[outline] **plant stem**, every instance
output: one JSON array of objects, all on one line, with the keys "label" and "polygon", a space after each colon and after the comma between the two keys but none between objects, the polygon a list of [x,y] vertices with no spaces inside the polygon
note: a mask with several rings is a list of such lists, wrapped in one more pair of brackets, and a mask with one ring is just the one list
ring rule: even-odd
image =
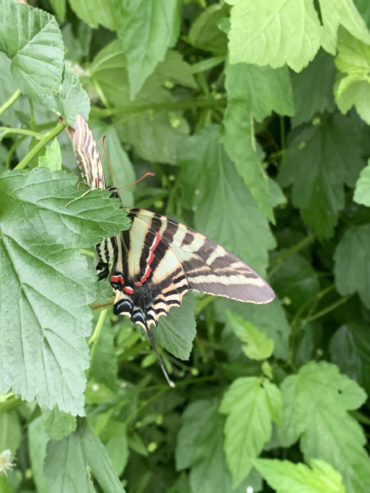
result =
[{"label": "plant stem", "polygon": [[286,260],[291,256],[296,253],[297,253],[305,248],[314,240],[314,236],[311,234],[293,246],[288,250],[283,251],[282,253],[271,259],[271,266],[274,266],[269,273],[269,276],[272,276],[284,262]]},{"label": "plant stem", "polygon": [[4,137],[7,135],[16,134],[30,136],[36,138],[37,140],[41,140],[44,138],[44,134],[38,133],[30,130],[24,129],[12,128],[0,127],[0,130],[4,129],[5,131],[2,137]]},{"label": "plant stem", "polygon": [[108,308],[106,308],[101,311],[99,318],[94,331],[92,335],[89,340],[89,345],[93,345],[91,352],[91,359],[93,358],[93,354],[95,351],[95,347],[104,323],[107,313]]},{"label": "plant stem", "polygon": [[354,294],[350,294],[340,299],[336,302],[330,305],[324,309],[311,316],[306,318],[303,322],[308,323],[322,317],[328,313],[334,310],[339,306],[347,302],[353,295]]},{"label": "plant stem", "polygon": [[66,126],[66,123],[62,122],[56,125],[56,127],[47,133],[45,135],[42,140],[31,149],[31,150],[21,161],[14,169],[24,169],[35,156],[40,152],[42,148],[46,146],[48,142],[54,138],[62,132]]},{"label": "plant stem", "polygon": [[18,88],[13,94],[0,108],[0,115],[2,115],[21,95],[21,92]]},{"label": "plant stem", "polygon": [[136,115],[145,112],[149,110],[154,111],[179,111],[189,109],[225,106],[227,100],[223,97],[219,98],[220,99],[210,98],[187,99],[171,102],[155,103],[142,105],[133,105],[124,107],[100,109],[94,107],[92,111],[94,118],[103,118],[116,115],[129,114]]}]

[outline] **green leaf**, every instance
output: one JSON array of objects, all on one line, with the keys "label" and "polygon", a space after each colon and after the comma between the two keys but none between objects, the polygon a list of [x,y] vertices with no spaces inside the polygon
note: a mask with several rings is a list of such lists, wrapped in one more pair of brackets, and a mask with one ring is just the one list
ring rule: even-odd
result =
[{"label": "green leaf", "polygon": [[118,384],[117,377],[118,368],[117,357],[114,346],[114,334],[110,323],[106,323],[103,327],[96,345],[94,356],[90,370],[90,377],[94,379],[97,382],[104,385],[115,393]]},{"label": "green leaf", "polygon": [[114,472],[106,450],[100,441],[84,422],[80,421],[76,431],[60,441],[52,441],[48,443],[44,469],[48,479],[48,490],[56,493],[69,491],[72,492],[89,492],[93,493],[94,489],[90,476],[90,470],[102,488],[107,493],[124,493],[124,488]]},{"label": "green leaf", "polygon": [[264,66],[269,65],[274,68],[282,67],[286,64],[297,72],[301,71],[314,57],[320,47],[320,25],[318,17],[312,2],[308,0],[295,1],[275,0],[272,6],[270,0],[262,0],[257,3],[246,0],[227,0],[230,4],[234,5],[231,10],[231,27],[229,33],[230,62],[233,64],[243,62]]},{"label": "green leaf", "polygon": [[52,7],[58,18],[60,22],[64,21],[66,14],[66,0],[50,0]]},{"label": "green leaf", "polygon": [[11,72],[22,92],[35,100],[41,100],[42,96],[49,93],[57,88],[62,78],[64,54],[64,49],[61,32],[55,18],[43,11],[18,2],[14,0],[2,0],[0,24],[0,51],[4,52],[11,60]]},{"label": "green leaf", "polygon": [[[10,98],[14,93],[17,87],[17,84],[11,73],[11,61],[4,53],[0,52],[0,100],[2,104]],[[11,127],[16,127],[19,123],[19,115],[24,109],[27,103],[25,96],[20,96],[5,112],[0,115],[0,120],[2,123]],[[0,141],[2,138],[2,131],[0,131]]]},{"label": "green leaf", "polygon": [[370,337],[367,325],[351,321],[351,323],[341,326],[334,334],[330,342],[330,352],[332,362],[338,365],[342,372],[355,380],[370,394]]},{"label": "green leaf", "polygon": [[367,0],[354,0],[354,4],[369,28],[370,28],[370,5]]},{"label": "green leaf", "polygon": [[43,409],[43,415],[42,415],[44,423],[45,430],[49,437],[54,440],[60,440],[64,437],[75,431],[77,426],[76,417],[61,411],[56,407],[52,410]]},{"label": "green leaf", "polygon": [[87,119],[90,109],[90,102],[87,93],[82,87],[78,77],[72,70],[69,64],[65,64],[63,81],[58,90],[44,97],[43,103],[63,118],[70,126],[74,126],[77,113],[81,114]]},{"label": "green leaf", "polygon": [[123,473],[129,457],[127,434],[127,427],[125,423],[117,421],[111,419],[100,435],[100,437],[109,455],[115,473],[119,476]]},{"label": "green leaf", "polygon": [[217,491],[227,492],[232,490],[231,477],[230,473],[227,467],[224,450],[224,442],[223,431],[224,419],[218,412],[219,402],[215,399],[211,400],[202,400],[191,403],[186,409],[182,417],[182,424],[178,436],[176,452],[176,459],[177,469],[191,468],[190,473],[190,481],[192,492],[197,493],[211,493]]},{"label": "green leaf", "polygon": [[317,273],[306,259],[298,254],[288,256],[271,277],[271,283],[274,289],[278,294],[281,299],[289,300],[288,310],[294,313],[305,307],[306,311],[313,308],[314,304],[319,300],[316,297],[320,287]]},{"label": "green leaf", "polygon": [[319,0],[323,26],[321,32],[321,42],[324,49],[333,55],[336,55],[337,45],[337,36],[339,25],[343,26],[353,36],[365,43],[370,44],[370,34],[363,19],[357,10],[352,0]]},{"label": "green leaf", "polygon": [[247,345],[242,346],[242,350],[250,359],[261,360],[269,358],[273,352],[274,344],[272,340],[266,338],[265,334],[259,331],[259,329],[249,322],[240,317],[237,316],[229,311],[227,311],[227,316],[232,329],[238,338],[243,342],[247,343]]},{"label": "green leaf", "polygon": [[341,30],[338,43],[338,54],[335,61],[337,67],[340,72],[337,77],[335,89],[335,96],[338,107],[342,113],[347,113],[353,105],[360,116],[366,123],[370,124],[370,107],[369,103],[370,91],[370,83],[368,75],[370,70],[370,46],[352,36],[347,31]]},{"label": "green leaf", "polygon": [[225,128],[225,134],[224,141],[226,150],[231,158],[235,162],[237,170],[244,180],[261,210],[270,221],[274,220],[272,211],[268,179],[262,165],[261,152],[258,152],[253,131],[253,117],[261,121],[273,111],[283,114],[293,114],[293,107],[289,76],[287,69],[274,70],[269,67],[259,67],[245,64],[228,65],[226,72],[226,88],[228,95],[228,102],[224,120]]},{"label": "green leaf", "polygon": [[106,28],[114,31],[117,30],[120,17],[120,2],[116,0],[90,0],[87,2],[83,0],[69,0],[69,3],[72,9],[78,17],[87,24],[94,28],[98,27],[99,24]]},{"label": "green leaf", "polygon": [[190,356],[193,341],[196,334],[195,307],[195,300],[193,295],[187,294],[184,298],[181,308],[175,307],[171,309],[168,317],[160,317],[158,326],[153,331],[156,341],[175,356],[183,360],[188,360]]},{"label": "green leaf", "polygon": [[[334,58],[323,50],[320,50],[317,54],[312,62],[303,70],[299,73],[291,73],[292,80],[295,114],[292,120],[295,126],[309,121],[314,117],[315,113],[323,113],[326,111],[333,112],[335,108],[335,104],[333,92],[336,70],[334,62]],[[306,97],[309,93],[309,98]]]},{"label": "green leaf", "polygon": [[60,147],[57,139],[54,139],[51,145],[46,147],[45,156],[40,156],[39,161],[38,167],[42,167],[47,168],[51,171],[58,171],[62,169],[62,157]]},{"label": "green leaf", "polygon": [[179,33],[180,21],[180,3],[176,0],[134,0],[127,0],[118,31],[118,36],[122,43],[122,47],[127,59],[127,66],[130,85],[131,100],[137,95],[146,80],[153,72],[158,63],[164,60],[167,49],[175,44]]},{"label": "green leaf", "polygon": [[46,449],[49,438],[45,430],[42,418],[41,415],[29,424],[28,435],[30,458],[34,480],[37,488],[37,493],[49,493],[47,485],[47,479],[43,471],[44,464],[44,460],[46,456]]},{"label": "green leaf", "polygon": [[[235,302],[235,301],[218,298],[214,302],[219,321],[227,322],[226,310],[230,310],[233,313],[247,320],[265,334],[268,339],[272,339],[274,344],[274,355],[278,358],[287,360],[289,351],[289,342],[290,328],[283,309],[278,299],[272,302],[264,305],[258,305]],[[235,350],[241,354],[240,347],[240,343],[235,337]]]},{"label": "green leaf", "polygon": [[218,23],[223,19],[228,17],[228,10],[227,6],[223,5],[214,4],[205,9],[192,24],[189,33],[189,42],[196,48],[203,50],[209,51],[216,54],[227,54],[227,35],[218,27]]},{"label": "green leaf", "polygon": [[179,161],[183,170],[182,184],[187,207],[193,207],[195,228],[202,233],[225,247],[250,265],[263,276],[267,265],[267,251],[274,247],[274,241],[265,218],[256,205],[249,191],[241,180],[235,168],[218,139],[219,135],[219,127],[211,126],[194,136],[186,140],[179,150]]},{"label": "green leaf", "polygon": [[[311,125],[303,125],[292,132],[287,154],[279,175],[280,182],[284,187],[293,183],[292,200],[294,205],[300,208],[302,218],[309,226],[319,239],[327,239],[332,236],[337,222],[337,213],[344,208],[344,185],[352,186],[363,164],[359,139],[356,130],[356,123],[350,118],[343,117],[336,114],[329,118]],[[347,166],[350,161],[352,166]]]},{"label": "green leaf", "polygon": [[353,200],[359,204],[362,204],[368,207],[370,206],[370,160],[368,160],[367,166],[362,170],[359,178],[356,183],[356,186]]},{"label": "green leaf", "polygon": [[185,473],[183,473],[179,476],[178,480],[164,493],[193,493],[191,490],[188,477]]},{"label": "green leaf", "polygon": [[21,439],[21,427],[18,416],[15,412],[11,412],[7,413],[0,413],[0,452],[7,449],[11,450],[13,456],[15,455],[20,445]]},{"label": "green leaf", "polygon": [[18,171],[2,174],[0,181],[0,336],[4,343],[1,350],[0,393],[7,393],[11,387],[16,395],[30,401],[36,398],[40,405],[51,409],[57,404],[60,410],[83,415],[84,393],[86,377],[84,372],[88,366],[89,355],[86,337],[91,333],[91,311],[88,305],[94,298],[95,274],[88,272],[86,260],[74,249],[91,247],[106,237],[116,234],[129,224],[118,202],[109,198],[110,191],[91,192],[86,196],[65,207],[71,199],[82,194],[75,187],[76,178],[61,172],[50,173],[46,168],[36,168],[32,172]]},{"label": "green leaf", "polygon": [[227,390],[220,407],[220,412],[228,415],[225,428],[225,450],[229,466],[233,476],[233,487],[238,486],[251,470],[254,460],[261,452],[265,443],[271,438],[272,421],[278,422],[281,412],[282,403],[280,391],[274,384],[256,377],[237,378]]},{"label": "green leaf", "polygon": [[368,270],[370,267],[370,252],[368,246],[370,239],[370,224],[364,225],[348,229],[338,244],[334,255],[335,265],[334,269],[335,277],[335,282],[338,292],[342,295],[350,294],[357,292],[365,305],[370,308],[370,279],[368,275]]},{"label": "green leaf", "polygon": [[327,463],[325,461],[312,459],[310,462],[312,469],[303,464],[295,464],[291,462],[267,459],[257,459],[254,464],[260,473],[261,473],[271,487],[278,493],[295,493],[299,491],[301,493],[345,493],[345,489],[343,485],[341,475]]},{"label": "green leaf", "polygon": [[344,484],[348,493],[366,493],[370,485],[370,460],[363,447],[366,441],[363,431],[354,418],[349,415],[348,411],[357,409],[366,401],[366,394],[356,383],[344,375],[340,374],[337,367],[324,362],[319,363],[311,362],[301,367],[297,375],[287,377],[281,387],[283,394],[284,408],[282,424],[278,428],[279,438],[283,446],[287,447],[295,443],[300,437],[300,447],[306,461],[315,458],[319,458],[329,463],[342,475]]}]

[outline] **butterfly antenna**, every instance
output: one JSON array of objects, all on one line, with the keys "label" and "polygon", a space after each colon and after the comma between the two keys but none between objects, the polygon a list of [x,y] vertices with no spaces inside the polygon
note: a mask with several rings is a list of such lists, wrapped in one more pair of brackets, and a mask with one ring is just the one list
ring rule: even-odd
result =
[{"label": "butterfly antenna", "polygon": [[108,166],[110,171],[113,178],[113,185],[115,188],[115,176],[109,160],[107,154],[105,146],[105,136],[103,136],[102,141],[103,149]]},{"label": "butterfly antenna", "polygon": [[142,177],[135,181],[120,188],[126,188],[131,186],[139,182],[148,176],[155,176],[155,173],[151,172],[146,172]]},{"label": "butterfly antenna", "polygon": [[153,334],[151,330],[147,324],[145,324],[145,329],[151,344],[155,352],[160,365],[163,373],[170,387],[174,388],[175,386],[174,382],[170,380],[170,379],[164,365],[162,360],[158,352]]}]

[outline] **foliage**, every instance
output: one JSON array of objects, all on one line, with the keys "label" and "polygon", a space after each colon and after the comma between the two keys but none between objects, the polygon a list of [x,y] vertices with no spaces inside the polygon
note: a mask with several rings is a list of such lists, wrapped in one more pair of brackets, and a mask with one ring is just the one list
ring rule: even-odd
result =
[{"label": "foliage", "polygon": [[[370,490],[370,460],[367,440],[370,415],[366,394],[370,392],[370,160],[370,81],[370,3],[366,0],[122,0],[38,0],[37,8],[9,0],[0,0],[0,329],[0,492],[84,492],[173,493],[243,492],[366,493]],[[96,282],[94,245],[130,226],[130,220],[108,192],[77,187],[78,170],[66,126],[73,126],[77,112],[88,118],[99,145],[103,134],[119,188],[150,170],[157,175],[120,192],[123,204],[147,208],[188,224],[232,251],[269,280],[278,298],[268,305],[249,305],[204,295],[186,294],[182,308],[173,308],[154,331],[159,350],[176,388],[168,387],[146,337],[111,311],[112,291],[108,282]],[[113,181],[104,162],[107,183]]]}]

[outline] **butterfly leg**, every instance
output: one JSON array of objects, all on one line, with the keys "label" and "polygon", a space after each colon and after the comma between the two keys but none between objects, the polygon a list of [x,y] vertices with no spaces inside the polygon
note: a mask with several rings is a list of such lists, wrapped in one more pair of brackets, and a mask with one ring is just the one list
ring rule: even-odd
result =
[{"label": "butterfly leg", "polygon": [[169,385],[174,389],[175,385],[173,381],[171,381],[165,368],[162,360],[158,352],[153,334],[149,326],[146,323],[145,328],[146,332],[148,336],[150,342],[155,352],[160,365],[163,373]]}]

